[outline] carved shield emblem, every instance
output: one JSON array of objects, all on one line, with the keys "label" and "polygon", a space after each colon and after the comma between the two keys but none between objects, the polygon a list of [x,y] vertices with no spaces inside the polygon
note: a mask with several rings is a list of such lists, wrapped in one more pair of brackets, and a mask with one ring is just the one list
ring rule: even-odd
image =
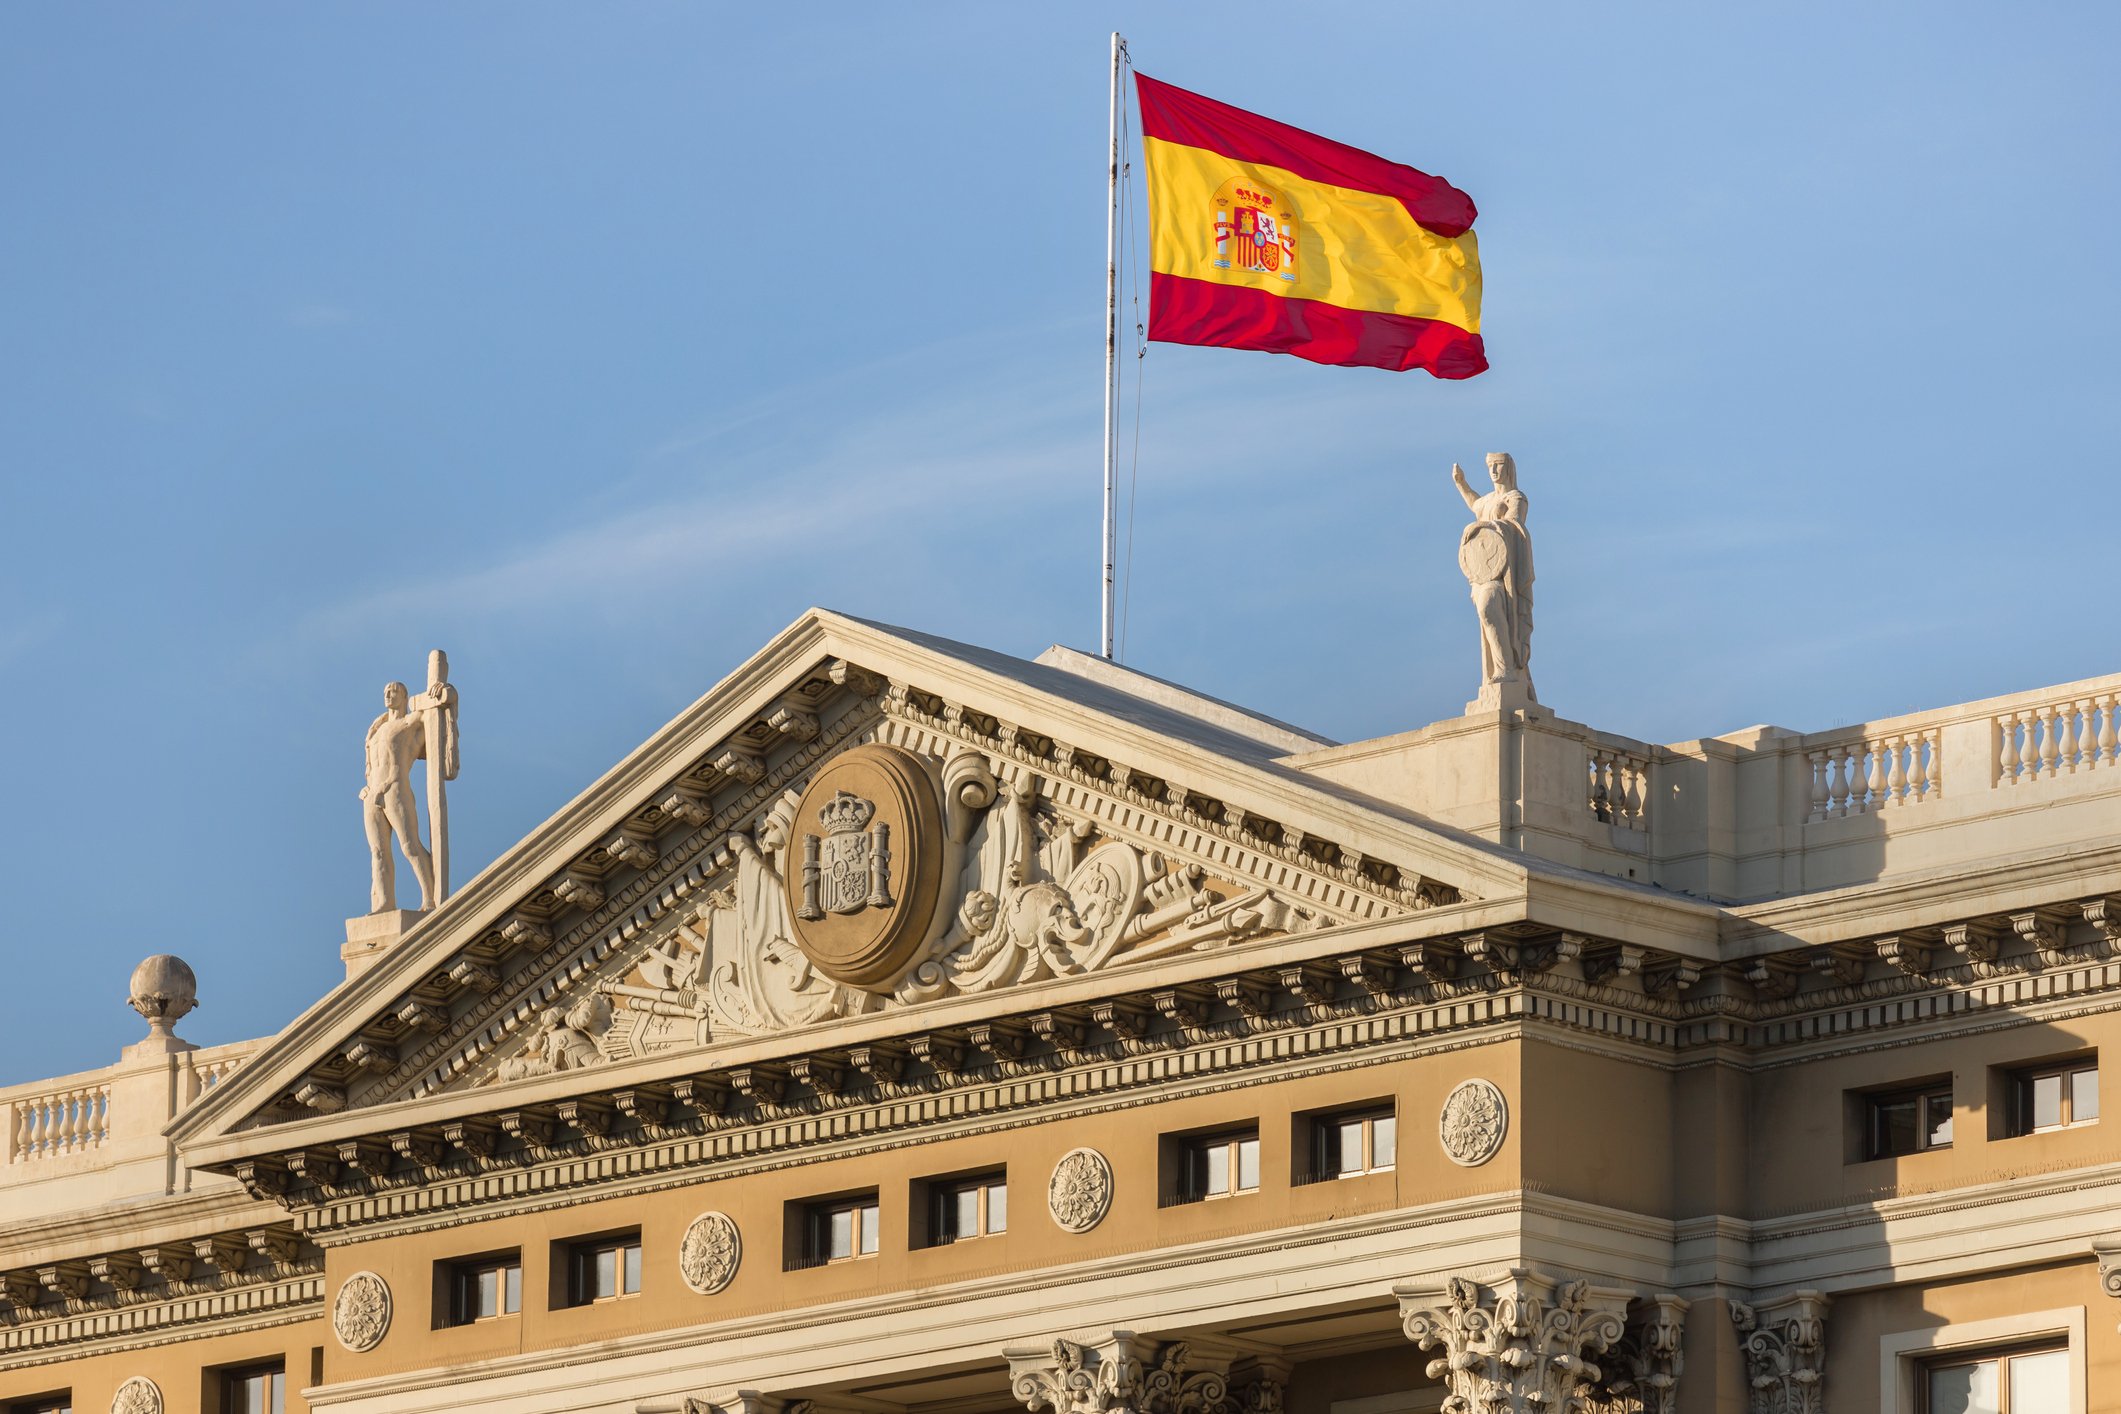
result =
[{"label": "carved shield emblem", "polygon": [[942,880],[944,851],[939,786],[927,763],[894,745],[869,743],[848,748],[821,765],[796,804],[784,885],[793,942],[816,971],[837,984],[887,993],[910,966],[934,919]]},{"label": "carved shield emblem", "polygon": [[873,803],[842,789],[817,814],[826,834],[805,834],[800,918],[813,921],[823,918],[825,913],[852,914],[870,907],[891,907],[889,831],[888,822],[871,823],[877,809]]}]

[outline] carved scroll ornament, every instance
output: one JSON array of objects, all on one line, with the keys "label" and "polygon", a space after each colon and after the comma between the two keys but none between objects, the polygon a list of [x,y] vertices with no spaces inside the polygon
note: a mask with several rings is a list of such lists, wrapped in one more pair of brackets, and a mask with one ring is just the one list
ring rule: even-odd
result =
[{"label": "carved scroll ornament", "polygon": [[1442,1380],[1448,1392],[1444,1414],[1554,1414],[1577,1409],[1603,1373],[1595,1359],[1623,1336],[1625,1297],[1595,1290],[1582,1280],[1559,1282],[1521,1268],[1515,1268],[1490,1284],[1453,1276],[1442,1293],[1398,1288],[1404,1333],[1421,1349],[1441,1352],[1426,1365],[1429,1377]]}]

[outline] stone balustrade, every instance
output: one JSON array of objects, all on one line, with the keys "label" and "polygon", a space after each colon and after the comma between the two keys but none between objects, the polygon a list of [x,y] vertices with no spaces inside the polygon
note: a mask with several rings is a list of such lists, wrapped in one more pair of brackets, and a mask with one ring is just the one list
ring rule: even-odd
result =
[{"label": "stone balustrade", "polygon": [[[97,1073],[44,1082],[35,1093],[5,1100],[0,1112],[0,1163],[11,1165],[100,1149],[109,1139],[109,1105],[112,1086]],[[5,1170],[0,1168],[0,1183],[5,1181]]]},{"label": "stone balustrade", "polygon": [[2063,695],[1994,714],[1989,720],[1995,745],[1992,780],[2001,785],[2024,785],[2117,764],[2117,748],[2121,748],[2121,735],[2117,735],[2116,712],[2121,709],[2121,694],[2108,690]]},{"label": "stone balustrade", "polygon": [[1939,727],[1921,726],[1879,735],[1866,734],[1818,745],[1808,751],[1812,781],[1808,823],[1938,800],[1943,792],[1943,759]]},{"label": "stone balustrade", "polygon": [[1650,791],[1650,749],[1637,743],[1621,744],[1620,739],[1600,736],[1587,742],[1589,761],[1589,808],[1593,818],[1629,831],[1646,830]]},{"label": "stone balustrade", "polygon": [[79,1206],[104,1198],[127,1198],[168,1191],[171,1173],[179,1172],[162,1131],[178,1113],[229,1077],[263,1045],[264,1041],[246,1041],[207,1049],[132,1047],[118,1063],[100,1069],[0,1088],[0,1191],[7,1191],[7,1211],[18,1216]]}]

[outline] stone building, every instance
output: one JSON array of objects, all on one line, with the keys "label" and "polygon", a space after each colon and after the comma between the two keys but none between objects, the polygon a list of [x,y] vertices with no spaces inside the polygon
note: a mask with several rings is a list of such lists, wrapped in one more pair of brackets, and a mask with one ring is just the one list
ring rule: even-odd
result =
[{"label": "stone building", "polygon": [[2100,1055],[2121,1053],[2121,675],[1810,734],[1768,727],[1658,746],[1565,720],[1504,679],[1458,719],[1345,745],[1061,648],[1030,661],[813,611],[440,905],[351,927],[345,981],[274,1037],[204,1050],[175,1038],[192,980],[172,959],[144,964],[134,992],[152,1033],[108,1069],[0,1089],[0,1411],[756,1414],[1412,1414],[1416,1411],[2098,1411],[2121,1403],[2121,1155],[2099,1120]]}]

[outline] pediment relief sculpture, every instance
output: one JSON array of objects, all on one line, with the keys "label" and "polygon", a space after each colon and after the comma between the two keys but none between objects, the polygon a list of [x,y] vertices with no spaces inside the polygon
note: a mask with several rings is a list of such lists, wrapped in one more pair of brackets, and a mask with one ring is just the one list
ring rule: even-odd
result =
[{"label": "pediment relief sculpture", "polygon": [[788,678],[752,715],[691,740],[659,779],[634,783],[633,799],[569,855],[511,866],[527,877],[507,903],[376,1004],[242,1127],[521,1081],[761,1036],[1300,932],[1375,921],[1467,896],[1412,865],[1379,858],[1218,798],[1235,784],[1209,775],[1183,782],[1153,744],[1127,765],[833,657]]}]

